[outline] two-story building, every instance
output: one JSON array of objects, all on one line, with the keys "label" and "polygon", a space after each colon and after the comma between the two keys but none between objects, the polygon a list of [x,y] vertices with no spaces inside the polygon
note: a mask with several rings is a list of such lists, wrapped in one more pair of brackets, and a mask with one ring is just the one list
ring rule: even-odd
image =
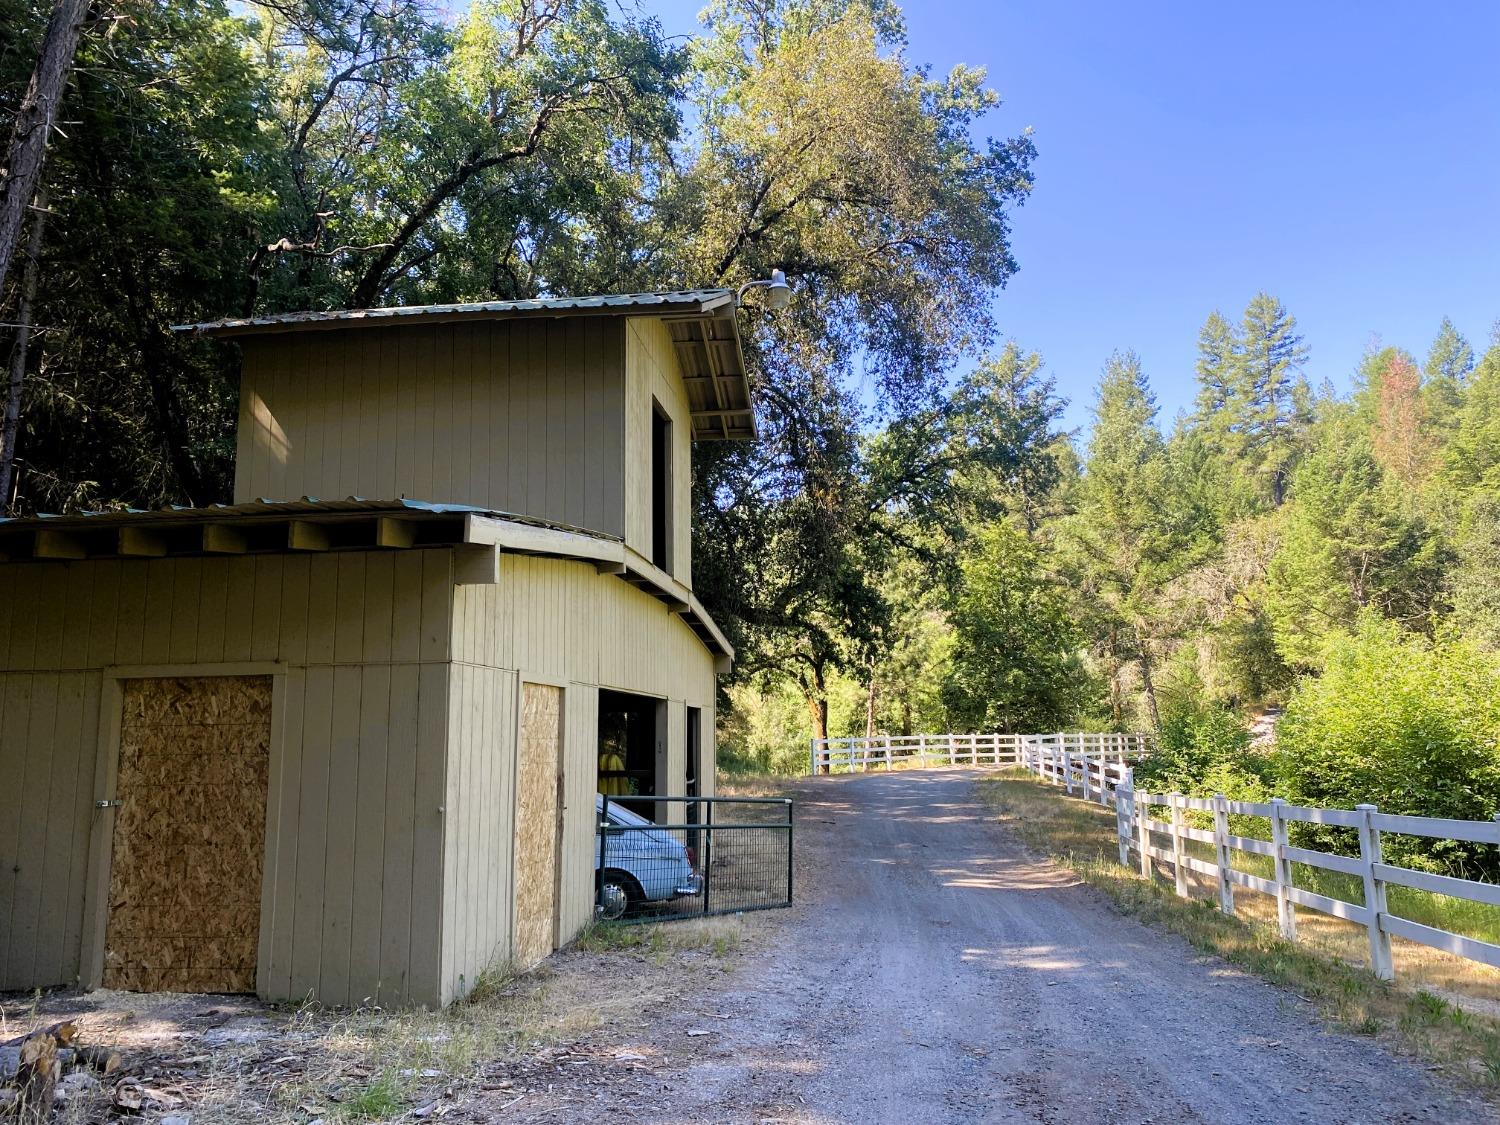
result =
[{"label": "two-story building", "polygon": [[601,742],[610,745],[610,791],[710,796],[714,777],[715,678],[734,653],[692,592],[689,475],[692,442],[753,437],[754,422],[731,292],[705,291],[270,316],[187,327],[241,346],[242,374],[234,496],[226,506],[0,520],[0,989],[76,984],[148,990],[220,991],[339,1004],[444,1004],[466,992],[486,966],[534,962],[576,934],[592,915],[595,803]]}]

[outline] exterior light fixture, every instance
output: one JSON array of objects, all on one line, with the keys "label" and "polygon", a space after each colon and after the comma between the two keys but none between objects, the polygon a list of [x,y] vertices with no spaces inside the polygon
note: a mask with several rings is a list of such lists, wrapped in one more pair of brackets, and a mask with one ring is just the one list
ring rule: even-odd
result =
[{"label": "exterior light fixture", "polygon": [[736,295],[736,305],[741,304],[745,293],[752,288],[764,288],[766,292],[765,304],[773,311],[781,311],[788,307],[792,298],[792,290],[786,279],[784,272],[780,269],[774,269],[769,279],[751,281],[741,286]]}]

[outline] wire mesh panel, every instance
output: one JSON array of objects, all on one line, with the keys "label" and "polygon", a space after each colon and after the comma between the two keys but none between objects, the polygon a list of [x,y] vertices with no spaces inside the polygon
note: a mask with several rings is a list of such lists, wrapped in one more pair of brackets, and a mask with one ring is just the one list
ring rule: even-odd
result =
[{"label": "wire mesh panel", "polygon": [[600,796],[597,804],[596,881],[598,915],[608,920],[657,921],[789,906],[793,897],[793,802],[783,798],[715,798]]}]

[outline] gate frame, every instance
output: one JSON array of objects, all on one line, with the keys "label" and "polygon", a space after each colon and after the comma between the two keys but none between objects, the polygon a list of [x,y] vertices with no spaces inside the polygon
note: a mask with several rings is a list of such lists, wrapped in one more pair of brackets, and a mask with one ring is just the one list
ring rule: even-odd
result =
[{"label": "gate frame", "polygon": [[[795,840],[795,799],[790,797],[723,797],[716,795],[696,798],[704,808],[704,819],[694,823],[653,823],[650,829],[671,832],[706,831],[703,851],[703,910],[695,913],[656,917],[649,914],[612,920],[614,924],[655,924],[791,907],[794,902]],[[718,803],[783,806],[786,811],[786,822],[777,824],[717,825],[718,831],[760,830],[786,831],[786,901],[711,910],[707,909],[711,884],[712,834],[716,827],[713,822],[713,806]],[[594,851],[595,919],[599,918],[603,881],[603,856],[609,831],[607,815],[611,802],[619,799],[603,794],[603,807],[595,814]],[[668,795],[662,803],[687,803],[687,797]],[[653,799],[656,794],[638,797],[624,797],[624,801]],[[617,835],[632,829],[617,829]]]}]

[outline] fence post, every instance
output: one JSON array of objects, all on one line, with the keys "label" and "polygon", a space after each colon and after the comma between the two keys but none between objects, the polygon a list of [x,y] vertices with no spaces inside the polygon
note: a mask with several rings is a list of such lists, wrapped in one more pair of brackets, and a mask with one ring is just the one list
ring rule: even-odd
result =
[{"label": "fence post", "polygon": [[1282,798],[1273,798],[1271,822],[1273,851],[1273,867],[1278,917],[1281,933],[1286,940],[1292,941],[1296,940],[1296,920],[1294,907],[1288,892],[1292,884],[1291,864],[1284,853],[1288,844],[1287,821],[1282,810],[1286,803]]},{"label": "fence post", "polygon": [[1139,842],[1140,868],[1142,876],[1149,880],[1153,877],[1154,871],[1150,849],[1149,811],[1151,806],[1145,799],[1146,795],[1132,790],[1132,803],[1136,819]]},{"label": "fence post", "polygon": [[710,902],[711,878],[714,842],[713,837],[713,814],[714,802],[711,800],[704,803],[704,816],[702,890],[702,899],[705,911],[711,910]]},{"label": "fence post", "polygon": [[1063,776],[1065,787],[1067,794],[1071,795],[1073,791],[1073,779],[1072,752],[1065,748],[1062,751],[1062,760]]},{"label": "fence post", "polygon": [[1126,789],[1116,787],[1115,794],[1117,841],[1121,866],[1129,867],[1130,830],[1129,815],[1126,808]]},{"label": "fence post", "polygon": [[1229,877],[1232,861],[1231,850],[1228,843],[1229,830],[1228,823],[1227,797],[1222,793],[1216,793],[1214,797],[1214,832],[1219,885],[1220,910],[1227,915],[1234,916],[1233,885]]},{"label": "fence post", "polygon": [[947,753],[949,766],[955,765],[955,736],[950,732],[947,736]]},{"label": "fence post", "polygon": [[1379,810],[1375,804],[1359,804],[1355,810],[1363,814],[1359,829],[1361,859],[1363,870],[1365,903],[1368,915],[1367,922],[1373,972],[1380,980],[1394,980],[1394,967],[1390,937],[1381,927],[1381,921],[1387,912],[1386,882],[1375,875],[1374,866],[1383,863],[1381,835],[1374,825],[1372,816]]},{"label": "fence post", "polygon": [[814,738],[810,740],[810,776],[816,776],[817,772],[817,740]]},{"label": "fence post", "polygon": [[887,733],[885,740],[885,768],[888,773],[892,768],[892,748],[890,735]]},{"label": "fence post", "polygon": [[1175,890],[1178,897],[1188,898],[1187,870],[1184,861],[1186,846],[1186,840],[1183,834],[1184,818],[1183,794],[1175,792],[1170,795],[1172,818],[1172,848],[1175,884]]}]

